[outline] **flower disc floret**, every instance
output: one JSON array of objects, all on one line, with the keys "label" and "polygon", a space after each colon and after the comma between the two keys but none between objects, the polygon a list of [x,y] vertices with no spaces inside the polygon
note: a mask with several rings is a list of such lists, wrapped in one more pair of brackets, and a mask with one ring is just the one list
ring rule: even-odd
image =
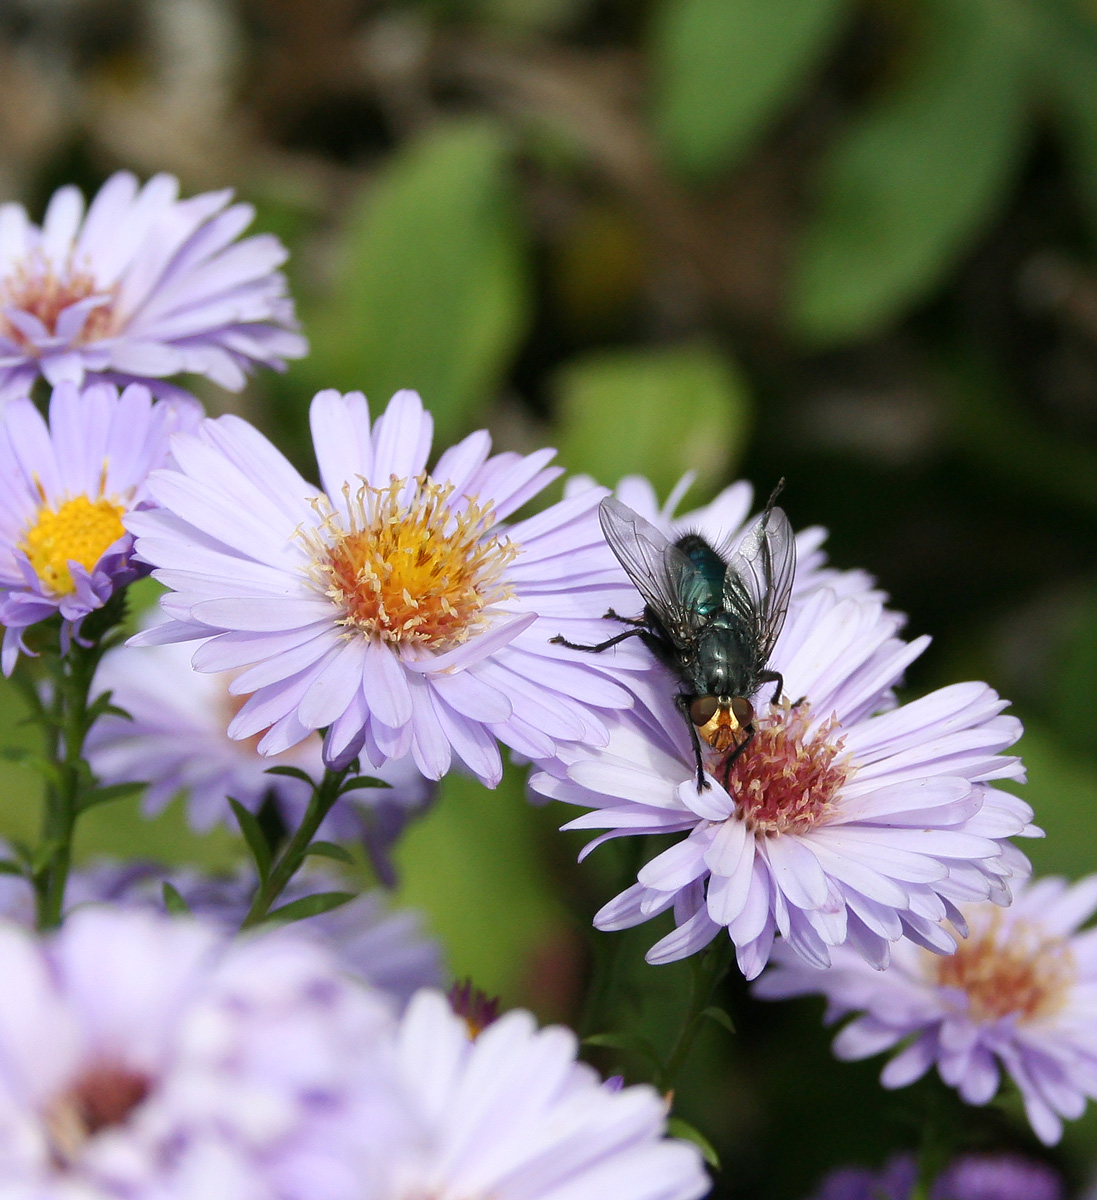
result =
[{"label": "flower disc floret", "polygon": [[[231,192],[208,193],[180,201],[176,179],[158,174],[141,187],[131,173],[119,172],[106,181],[86,212],[79,190],[67,185],[52,196],[40,228],[19,204],[0,204],[0,401],[25,395],[38,374],[54,385],[103,379],[119,383],[158,380],[185,371],[204,375],[236,391],[255,364],[279,368],[306,352],[279,267],[287,251],[274,236],[260,235],[237,240],[255,214],[250,205],[230,204]],[[156,382],[158,395],[187,396],[177,388]]]},{"label": "flower disc floret", "polygon": [[1097,1097],[1097,1034],[1092,1017],[1097,996],[1097,929],[1078,930],[1097,910],[1097,875],[1069,886],[1063,879],[1047,878],[1017,887],[1012,907],[1005,911],[987,902],[962,906],[961,927],[966,934],[953,956],[938,958],[911,944],[898,944],[889,968],[874,972],[847,947],[836,948],[832,967],[814,971],[778,946],[772,967],[755,985],[756,994],[773,999],[821,992],[828,999],[828,1021],[853,1016],[835,1038],[834,1051],[842,1059],[860,1059],[896,1048],[880,1079],[887,1088],[905,1087],[935,1065],[940,1075],[968,1104],[983,1105],[995,1098],[1003,1068],[1018,1085],[1032,1129],[1048,1145],[1060,1140],[1063,1120],[1081,1116],[1087,1099]]},{"label": "flower disc floret", "polygon": [[664,963],[694,953],[726,930],[748,979],[761,972],[777,934],[816,968],[828,964],[832,948],[847,944],[877,968],[886,965],[892,944],[906,938],[939,954],[953,950],[956,941],[941,922],[960,919],[957,904],[980,898],[1008,904],[1010,878],[1028,867],[1007,837],[1034,834],[1027,804],[989,785],[996,778],[1020,778],[1020,761],[1002,753],[1020,736],[1020,722],[1000,714],[1004,704],[990,688],[978,683],[955,685],[898,708],[892,690],[927,640],[907,644],[894,635],[902,622],[870,590],[818,587],[796,593],[769,665],[783,676],[784,694],[797,700],[765,707],[767,684],[753,700],[755,732],[740,748],[718,755],[705,748],[706,786],[699,790],[690,736],[674,699],[678,686],[670,674],[655,666],[632,682],[640,703],[611,719],[608,746],[563,747],[531,782],[535,791],[590,810],[564,828],[603,830],[584,854],[606,839],[655,833],[684,835],[639,870],[636,883],[599,910],[594,923],[603,930],[623,929],[672,910],[676,927],[650,950],[647,960]]},{"label": "flower disc floret", "polygon": [[[441,778],[456,753],[483,781],[497,783],[502,771],[496,737],[528,757],[551,755],[562,740],[605,741],[599,709],[628,706],[632,696],[596,657],[551,642],[557,634],[582,644],[599,635],[605,611],[629,597],[629,587],[600,532],[596,490],[561,502],[528,519],[502,524],[559,473],[548,465],[554,451],[489,456],[490,438],[481,430],[445,452],[428,474],[432,423],[415,392],[399,392],[373,423],[363,395],[322,392],[312,401],[311,425],[324,491],[318,494],[260,434],[236,417],[204,422],[196,435],[174,440],[175,469],[158,472],[150,486],[162,510],[127,517],[142,555],[172,592],[160,601],[171,621],[138,637],[141,642],[205,639],[193,662],[203,672],[240,670],[230,690],[249,697],[228,728],[233,739],[263,734],[260,751],[277,754],[326,727],[325,758],[340,765],[362,751],[374,766],[408,755],[427,778]],[[644,655],[633,651],[620,661],[643,667]]]},{"label": "flower disc floret", "polygon": [[343,509],[348,515],[350,528],[344,528],[336,512],[325,513],[321,528],[313,568],[326,595],[343,611],[342,625],[389,643],[413,642],[429,650],[444,651],[460,644],[485,627],[484,610],[513,597],[513,591],[502,582],[503,573],[519,551],[507,538],[491,532],[496,524],[492,503],[481,504],[472,499],[457,508],[451,506],[454,488],[421,475],[412,481],[393,478],[386,489],[363,484],[354,492],[345,484]]},{"label": "flower disc floret", "polygon": [[146,387],[132,384],[121,393],[112,385],[96,384],[81,392],[69,383],[53,389],[47,424],[29,399],[12,400],[0,414],[0,621],[4,626],[3,671],[10,675],[23,644],[25,629],[60,611],[64,638],[76,633],[83,618],[144,570],[132,557],[132,539],[121,521],[125,514],[147,504],[146,485],[149,472],[168,460],[170,434],[188,420],[184,410],[163,402],[154,403]]}]

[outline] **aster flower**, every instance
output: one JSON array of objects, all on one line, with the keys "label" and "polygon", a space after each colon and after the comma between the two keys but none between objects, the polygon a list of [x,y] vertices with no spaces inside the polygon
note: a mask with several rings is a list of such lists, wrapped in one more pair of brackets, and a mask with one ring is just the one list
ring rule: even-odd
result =
[{"label": "aster flower", "polygon": [[[266,758],[256,751],[257,737],[234,742],[225,731],[243,701],[228,691],[235,673],[203,674],[191,666],[192,647],[181,643],[139,647],[122,645],[106,654],[95,675],[93,696],[111,690],[113,703],[132,715],[131,721],[110,714],[98,720],[87,740],[87,760],[102,784],[147,781],[143,810],[150,817],[162,811],[178,792],[187,792],[189,821],[201,833],[220,823],[235,825],[226,797],[230,796],[255,812],[267,797],[273,798],[288,826],[297,827],[312,792],[302,779],[266,773],[272,765],[294,766],[318,780],[323,771],[320,736],[313,734],[281,754]],[[387,853],[409,819],[429,805],[433,788],[408,757],[381,765],[373,773],[390,787],[349,793],[326,817],[318,836],[336,841],[361,840],[386,880],[393,874]]]},{"label": "aster flower", "polygon": [[528,1012],[510,1011],[471,1039],[465,1021],[453,1013],[442,995],[427,991],[413,998],[398,1032],[398,1073],[420,1131],[416,1152],[395,1155],[384,1200],[456,1200],[490,1196],[499,1200],[605,1200],[696,1200],[711,1187],[695,1146],[664,1137],[667,1110],[661,1097],[647,1085],[609,1091],[591,1068],[576,1061],[577,1041],[572,1032],[556,1026],[538,1030]]},{"label": "aster flower", "polygon": [[[1048,1165],[1008,1154],[963,1155],[953,1162],[934,1183],[930,1191],[930,1200],[1064,1200],[1062,1178]],[[896,1155],[879,1170],[855,1167],[840,1168],[827,1176],[812,1200],[911,1200],[917,1180],[917,1166],[912,1156]]]},{"label": "aster flower", "polygon": [[268,234],[236,240],[255,215],[250,204],[230,204],[231,191],[212,192],[179,201],[177,180],[161,173],[141,187],[130,172],[117,172],[103,185],[85,214],[83,197],[75,187],[65,186],[53,195],[40,228],[30,222],[22,205],[0,204],[0,401],[24,395],[40,373],[53,385],[98,377],[120,382],[159,380],[185,371],[205,376],[228,389],[239,390],[253,364],[282,368],[286,359],[304,356],[308,347],[299,333],[279,267],[288,255],[278,239]]},{"label": "aster flower", "polygon": [[666,962],[695,953],[726,928],[748,979],[760,973],[777,932],[814,967],[828,965],[830,948],[844,944],[878,968],[887,964],[890,944],[904,937],[946,954],[956,943],[940,921],[960,919],[956,903],[984,899],[1009,903],[1008,879],[1028,863],[1005,838],[1034,833],[1026,804],[988,785],[993,778],[1022,779],[1019,759],[1001,754],[1022,732],[1018,720],[1000,714],[1005,704],[983,683],[950,686],[901,707],[893,707],[892,688],[929,639],[905,643],[895,636],[902,619],[884,610],[877,595],[863,592],[842,596],[823,586],[794,599],[769,665],[784,676],[784,695],[798,700],[773,705],[755,697],[755,735],[741,752],[724,758],[705,746],[708,787],[698,791],[689,733],[672,700],[676,688],[669,676],[652,669],[632,684],[643,703],[612,718],[608,746],[563,746],[531,783],[540,794],[591,809],[564,828],[607,829],[588,849],[611,837],[685,833],[639,871],[636,883],[600,910],[594,924],[605,930],[629,928],[672,908],[676,928],[649,951],[648,962]]},{"label": "aster flower", "polygon": [[384,1152],[399,1142],[405,1123],[391,1085],[391,1017],[386,1003],[349,979],[317,948],[283,931],[231,944],[206,925],[134,911],[91,909],[76,913],[46,942],[15,925],[0,924],[0,956],[5,984],[0,1012],[0,1166],[6,1196],[131,1198],[214,1196],[276,1196],[289,1200],[360,1200],[371,1197],[368,1162],[379,1172]]},{"label": "aster flower", "polygon": [[971,1105],[987,1104],[997,1093],[1001,1068],[1018,1084],[1032,1129],[1048,1145],[1060,1140],[1063,1118],[1079,1118],[1089,1097],[1097,1097],[1097,930],[1076,931],[1097,909],[1097,875],[1070,886],[1059,878],[1047,878],[1018,889],[1009,912],[987,903],[964,906],[963,914],[970,931],[951,957],[932,957],[911,944],[897,947],[890,968],[880,973],[869,970],[847,947],[835,952],[833,966],[827,971],[810,971],[780,948],[773,969],[754,985],[758,995],[773,999],[818,992],[828,997],[828,1020],[860,1014],[840,1031],[834,1043],[835,1054],[844,1059],[861,1059],[906,1043],[885,1067],[880,1081],[889,1089],[908,1085],[936,1064],[940,1077]]},{"label": "aster flower", "polygon": [[605,728],[591,706],[627,706],[631,697],[591,655],[550,643],[556,633],[582,643],[598,633],[605,609],[628,598],[630,589],[599,531],[596,492],[572,498],[505,528],[502,523],[555,477],[550,451],[489,456],[490,438],[481,430],[445,452],[430,475],[425,470],[433,423],[414,392],[399,392],[372,426],[365,397],[325,391],[312,401],[311,424],[325,493],[318,494],[256,430],[236,417],[222,417],[172,441],[178,469],[157,472],[149,486],[162,510],[132,515],[140,555],[173,592],[160,600],[171,621],[134,639],[139,643],[205,638],[192,660],[201,672],[245,669],[229,687],[235,695],[252,693],[228,727],[233,739],[263,734],[259,751],[277,755],[326,726],[325,759],[339,766],[363,749],[375,766],[410,753],[420,772],[434,780],[447,772],[454,751],[480,779],[494,785],[502,771],[496,736],[525,756],[550,756],[560,740],[605,741]]},{"label": "aster flower", "polygon": [[20,651],[27,652],[22,638],[27,628],[60,612],[64,638],[78,632],[81,621],[141,572],[131,555],[133,539],[121,523],[125,514],[147,503],[146,486],[149,471],[167,461],[169,435],[183,420],[178,410],[164,403],[153,403],[147,388],[133,384],[120,393],[111,385],[97,384],[80,393],[73,384],[62,383],[52,392],[48,425],[27,398],[12,401],[0,415],[0,621],[5,627],[2,656],[3,673],[10,676]]}]

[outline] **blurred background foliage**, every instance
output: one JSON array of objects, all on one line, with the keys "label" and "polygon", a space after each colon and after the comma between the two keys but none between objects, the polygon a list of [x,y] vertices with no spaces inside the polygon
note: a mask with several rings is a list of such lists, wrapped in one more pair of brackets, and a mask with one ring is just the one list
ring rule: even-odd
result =
[{"label": "blurred background foliage", "polygon": [[[558,445],[565,465],[612,485],[623,473],[646,472],[665,493],[688,467],[697,502],[744,474],[765,494],[782,475],[794,524],[826,524],[835,563],[869,568],[933,646],[909,673],[912,694],[967,676],[990,679],[1025,718],[1030,798],[1049,837],[1031,849],[1038,870],[1080,875],[1097,869],[1097,89],[1097,4],[1088,0],[115,0],[5,0],[0,7],[0,196],[25,201],[37,217],[52,188],[71,180],[92,191],[115,168],[177,173],[188,191],[232,185],[292,250],[288,271],[313,354],[281,377],[259,377],[239,397],[199,388],[210,409],[248,415],[309,469],[306,402],[318,387],[363,388],[378,406],[399,386],[420,389],[445,441],[486,423],[503,449]],[[401,898],[427,910],[458,974],[589,1032],[627,1028],[631,1050],[597,1050],[599,1065],[645,1078],[644,1040],[665,1041],[684,1002],[689,968],[640,969],[649,930],[590,941],[589,915],[628,875],[630,863],[608,846],[576,870],[577,841],[554,832],[562,814],[525,805],[518,768],[493,795],[456,776],[400,849]],[[803,1197],[826,1166],[916,1144],[919,1119],[942,1099],[931,1087],[883,1096],[872,1065],[834,1063],[814,1004],[756,1005],[730,984],[735,1037],[715,1025],[678,1097],[682,1112],[716,1143],[727,1165],[721,1195]],[[135,806],[100,809],[88,823],[82,853],[121,851],[225,866],[239,850],[232,836],[194,837],[178,804],[156,823],[142,823]],[[34,781],[13,763],[2,768],[1,833],[18,836],[36,821]],[[1056,1158],[1076,1183],[1091,1175],[1096,1122],[1074,1125]],[[981,1144],[1034,1148],[1006,1105],[974,1116]],[[626,983],[579,1012],[583,984],[610,954]],[[21,739],[18,703],[5,691],[0,721],[10,741]]]}]

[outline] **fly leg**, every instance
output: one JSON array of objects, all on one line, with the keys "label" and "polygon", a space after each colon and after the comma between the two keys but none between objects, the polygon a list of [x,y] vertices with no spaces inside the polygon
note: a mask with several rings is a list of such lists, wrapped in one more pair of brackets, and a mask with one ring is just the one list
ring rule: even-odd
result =
[{"label": "fly leg", "polygon": [[680,693],[675,696],[675,704],[681,713],[689,729],[695,756],[697,775],[697,789],[699,794],[711,786],[705,776],[700,739],[696,727],[690,718],[688,710],[691,699],[689,695]]},{"label": "fly leg", "polygon": [[550,643],[563,645],[569,648],[579,650],[591,652],[601,652],[633,636],[644,636],[648,631],[644,628],[631,628],[601,643],[594,645],[583,645],[574,643],[568,640],[561,635],[557,635],[549,639]]},{"label": "fly leg", "polygon": [[604,615],[603,619],[610,619],[634,627],[647,627],[648,623],[645,618],[630,618],[619,615],[614,609],[610,608]]},{"label": "fly leg", "polygon": [[776,704],[784,688],[782,674],[778,672],[769,670],[764,670],[757,675],[758,683],[775,682],[776,686],[770,702],[772,704]]},{"label": "fly leg", "polygon": [[726,758],[724,766],[724,775],[723,786],[727,792],[729,785],[731,768],[736,760],[751,742],[756,732],[752,725],[748,731],[746,736]]}]

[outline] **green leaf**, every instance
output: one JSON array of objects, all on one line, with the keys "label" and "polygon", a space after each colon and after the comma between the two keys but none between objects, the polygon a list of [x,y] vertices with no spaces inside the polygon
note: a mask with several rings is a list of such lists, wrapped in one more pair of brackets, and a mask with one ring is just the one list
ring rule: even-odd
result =
[{"label": "green leaf", "polygon": [[723,1009],[717,1006],[709,1006],[702,1011],[701,1016],[706,1017],[720,1025],[730,1033],[735,1034],[736,1030],[731,1016]]},{"label": "green leaf", "polygon": [[148,782],[136,781],[96,787],[83,797],[78,809],[82,813],[95,806],[121,799],[140,793],[146,788]]},{"label": "green leaf", "polygon": [[331,842],[321,840],[312,842],[305,851],[305,857],[314,856],[323,857],[353,865],[354,861],[353,856],[343,847]]},{"label": "green leaf", "polygon": [[693,1126],[678,1116],[670,1116],[667,1121],[667,1133],[671,1136],[691,1142],[697,1146],[708,1165],[715,1170],[720,1170],[721,1166],[718,1154],[710,1141]]},{"label": "green leaf", "polygon": [[363,789],[390,788],[392,785],[383,780],[369,776],[357,776],[344,782],[337,793],[341,796],[353,790]]},{"label": "green leaf", "polygon": [[330,891],[313,894],[288,903],[270,912],[267,917],[267,921],[291,922],[319,915],[339,907],[356,898],[356,893],[337,891]]},{"label": "green leaf", "polygon": [[191,909],[176,888],[169,881],[164,881],[162,885],[163,898],[167,911],[174,916],[187,916],[191,914]]},{"label": "green leaf", "polygon": [[663,1065],[655,1047],[647,1038],[627,1032],[592,1034],[582,1040],[584,1045],[620,1050],[640,1055],[659,1069]]},{"label": "green leaf", "polygon": [[271,869],[271,850],[257,818],[233,797],[227,798],[255,862],[260,882],[265,883]]},{"label": "green leaf", "polygon": [[840,28],[850,6],[848,0],[668,0],[657,6],[652,49],[655,95],[653,120],[669,161],[684,174],[704,180],[742,156],[768,124],[803,85],[806,74],[820,62]]},{"label": "green leaf", "polygon": [[133,721],[133,716],[126,710],[112,703],[113,692],[109,690],[98,695],[88,706],[88,724],[92,724],[101,717],[105,715],[113,715],[129,721]]},{"label": "green leaf", "polygon": [[266,769],[263,773],[289,777],[301,780],[311,787],[315,787],[315,782],[311,776],[306,772],[299,768],[288,766],[275,766]]},{"label": "green leaf", "polygon": [[24,876],[25,873],[23,865],[13,860],[5,859],[0,859],[0,874],[9,875]]},{"label": "green leaf", "polygon": [[437,126],[396,154],[353,202],[338,250],[342,269],[330,303],[305,317],[313,352],[297,369],[316,386],[364,389],[378,412],[396,390],[414,386],[434,415],[436,443],[443,445],[481,419],[523,337],[529,306],[528,272],[512,191],[507,139],[501,128],[487,122],[468,120]]},{"label": "green leaf", "polygon": [[687,469],[696,471],[698,488],[705,492],[731,475],[745,443],[749,406],[745,385],[729,360],[703,343],[668,349],[643,349],[602,352],[574,360],[562,369],[557,382],[562,430],[561,457],[568,470],[588,472],[604,485],[613,486],[626,474],[645,474],[661,496],[667,494]]},{"label": "green leaf", "polygon": [[924,25],[898,83],[849,123],[823,162],[818,183],[818,203],[804,233],[793,272],[790,320],[796,332],[815,345],[840,343],[869,334],[890,323],[931,292],[1001,206],[1020,163],[1028,134],[1021,32],[1008,9],[992,0],[927,0],[918,10]]}]

